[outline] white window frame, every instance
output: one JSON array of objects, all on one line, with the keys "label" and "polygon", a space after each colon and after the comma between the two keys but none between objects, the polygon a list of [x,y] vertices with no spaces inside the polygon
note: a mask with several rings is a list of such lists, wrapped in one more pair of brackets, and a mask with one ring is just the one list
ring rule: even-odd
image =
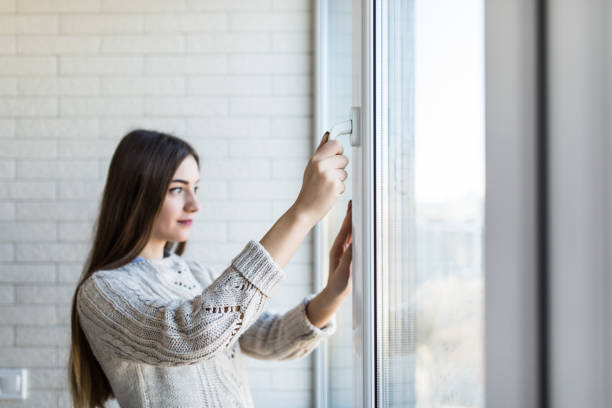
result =
[{"label": "white window frame", "polygon": [[[353,251],[353,332],[354,354],[354,406],[374,406],[374,297],[371,273],[363,273],[364,270],[373,271],[373,243],[371,239],[374,220],[372,214],[373,202],[371,193],[365,203],[362,198],[362,187],[367,191],[373,191],[373,132],[367,131],[363,133],[360,148],[353,148],[352,157],[353,175],[353,248],[370,248],[370,251]],[[353,64],[352,105],[362,108],[360,128],[365,129],[372,129],[372,92],[371,75],[373,60],[371,41],[373,37],[372,26],[369,22],[372,4],[362,0],[353,0]],[[315,51],[315,108],[313,146],[317,147],[321,135],[326,131],[324,127],[327,122],[327,65],[327,46],[328,36],[326,11],[330,0],[317,0],[315,4],[315,33],[314,37]],[[324,343],[318,348],[314,356],[314,406],[318,408],[327,408],[329,403],[329,389],[328,344]],[[319,290],[327,262],[322,251],[323,236],[325,236],[324,224],[318,223],[314,231],[315,290]],[[367,62],[361,59],[362,51],[367,57]],[[347,107],[347,120],[349,113],[350,107]],[[364,333],[368,334],[366,342]],[[362,112],[370,112],[367,116]],[[364,400],[370,402],[364,405]],[[362,76],[362,71],[367,74]]]},{"label": "white window frame", "polygon": [[[328,81],[327,68],[328,37],[327,6],[327,0],[315,0],[314,5],[314,32],[313,41],[315,50],[314,55],[314,102],[313,151],[317,148],[321,137],[326,130],[324,128],[327,121],[328,103]],[[318,408],[328,408],[329,378],[329,369],[328,358],[329,346],[327,342],[323,342],[315,350],[313,354],[313,407]],[[322,285],[326,261],[323,251],[323,245],[325,233],[324,226],[321,222],[316,224],[313,230],[313,250],[314,266],[313,289],[316,293],[323,289]]]},{"label": "white window frame", "polygon": [[[353,341],[355,345],[359,344],[363,347],[354,346],[355,364],[354,389],[360,391],[355,393],[353,403],[357,406],[363,406],[363,400],[374,400],[374,325],[373,302],[372,275],[363,273],[364,265],[368,265],[366,270],[373,271],[373,262],[372,251],[354,251],[353,260]],[[315,33],[314,37],[315,51],[315,108],[313,146],[317,146],[321,135],[326,131],[324,127],[327,122],[327,85],[328,81],[326,68],[328,32],[326,11],[330,0],[317,0],[315,4]],[[362,36],[373,39],[372,26],[367,21],[372,12],[369,8],[363,15],[363,19],[366,30],[362,30],[362,8],[372,6],[361,0],[353,0],[353,80],[352,105],[371,110],[372,92],[361,92],[371,88],[370,77],[372,52],[363,54],[368,56],[368,62],[362,62]],[[372,209],[372,194],[364,204],[361,197],[363,185],[372,192],[373,177],[361,178],[353,176],[353,248],[372,248],[372,242],[363,242],[364,237],[370,237],[373,224]],[[326,342],[318,348],[314,357],[314,406],[318,408],[327,408],[329,403],[329,387],[328,346]],[[352,166],[355,175],[371,175],[373,162],[372,153],[372,132],[363,132],[361,147],[353,149]],[[324,275],[323,270],[327,263],[321,248],[326,227],[320,223],[314,229],[315,290],[320,290],[320,283]],[[360,116],[362,129],[372,129],[371,115],[362,114]],[[368,74],[363,76],[365,83],[360,82],[362,70]],[[364,333],[369,333],[368,341],[363,341]],[[364,288],[369,288],[370,293],[364,296]],[[364,94],[366,102],[362,105],[361,101]],[[369,386],[363,386],[365,377]],[[350,108],[347,107],[347,120]]]},{"label": "white window frame", "polygon": [[[520,407],[537,407],[537,362],[536,315],[532,313],[537,304],[536,280],[537,258],[535,247],[538,232],[526,220],[535,220],[537,210],[535,201],[536,159],[535,155],[536,125],[534,113],[536,98],[533,88],[536,79],[535,62],[535,9],[531,1],[505,2],[488,0],[486,4],[487,72],[487,167],[486,283],[486,307],[487,406],[515,406],[516,400],[507,396],[513,395],[522,401]],[[353,0],[353,106],[361,106],[362,146],[359,157],[353,156],[354,174],[362,176],[362,182],[353,176],[354,280],[353,291],[354,407],[376,407],[375,387],[374,290],[373,286],[374,258],[372,236],[375,220],[373,214],[373,193],[362,203],[361,191],[374,191],[373,143],[374,69],[374,7],[380,7],[380,2],[369,0]],[[327,0],[319,0],[315,9],[316,24],[315,105],[315,130],[313,145],[317,145],[325,123],[327,79],[325,75],[327,31],[321,11],[326,9]],[[324,348],[315,359],[316,407],[327,407],[327,352]],[[315,232],[315,248],[316,282],[320,281],[323,261],[317,244],[321,242],[322,231],[320,225]],[[495,49],[504,49],[501,58]],[[376,16],[380,22],[380,8]],[[515,118],[509,124],[507,117]]]},{"label": "white window frame", "polygon": [[[612,6],[608,0],[577,2],[570,0],[547,0],[545,21],[537,14],[540,3],[529,0],[485,0],[486,199],[485,208],[485,406],[536,408],[546,401],[552,406],[564,408],[577,406],[612,407],[612,340],[612,192],[612,81],[607,73],[612,72]],[[374,10],[377,0],[353,0],[353,106],[361,106],[362,146],[353,160],[355,174],[353,192],[354,256],[353,322],[355,369],[355,407],[375,407],[374,295],[373,290],[374,252],[371,240],[374,224],[372,195],[363,203],[361,191],[373,191],[373,124]],[[323,131],[326,97],[325,58],[326,31],[320,14],[328,0],[315,1],[315,147]],[[315,357],[315,407],[327,407],[327,358],[325,346]],[[321,229],[315,228],[315,282],[321,282],[323,259],[320,252]],[[543,186],[538,185],[539,159],[548,158],[548,177]],[[539,28],[546,20],[546,50],[538,50]],[[539,52],[547,52],[548,72],[538,72]],[[549,114],[546,126],[548,135],[542,134],[542,102]],[[542,236],[546,238],[549,253],[540,254]],[[539,208],[538,201],[545,193],[549,208]],[[574,230],[577,226],[584,241],[578,241]],[[568,187],[567,180],[574,178],[577,182]],[[540,335],[544,332],[547,343],[543,345]],[[538,141],[546,135],[546,146]],[[576,321],[582,322],[577,333]]]}]

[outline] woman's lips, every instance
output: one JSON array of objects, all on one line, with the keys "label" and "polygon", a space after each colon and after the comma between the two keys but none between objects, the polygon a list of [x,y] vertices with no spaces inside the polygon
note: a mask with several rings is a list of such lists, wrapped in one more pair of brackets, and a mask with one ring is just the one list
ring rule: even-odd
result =
[{"label": "woman's lips", "polygon": [[177,221],[181,224],[187,226],[191,226],[193,221],[191,220],[186,220],[184,221]]}]

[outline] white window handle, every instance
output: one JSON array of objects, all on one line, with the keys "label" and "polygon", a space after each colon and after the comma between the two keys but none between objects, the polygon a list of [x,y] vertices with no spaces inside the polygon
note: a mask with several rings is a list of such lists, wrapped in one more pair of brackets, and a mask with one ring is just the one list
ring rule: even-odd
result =
[{"label": "white window handle", "polygon": [[350,142],[352,146],[360,146],[360,134],[359,130],[360,124],[360,107],[352,107],[350,111],[350,115],[351,119],[337,124],[333,126],[330,132],[329,140],[333,140],[342,135],[346,134],[350,134]]}]

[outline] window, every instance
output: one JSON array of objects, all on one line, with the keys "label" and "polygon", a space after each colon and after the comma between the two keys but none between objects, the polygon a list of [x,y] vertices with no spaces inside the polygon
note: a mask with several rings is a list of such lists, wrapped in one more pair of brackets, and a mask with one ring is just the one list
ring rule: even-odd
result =
[{"label": "window", "polygon": [[480,407],[484,406],[483,288],[484,166],[484,23],[483,0],[455,1],[451,0],[379,1],[376,35],[376,152],[376,240],[376,400],[379,407]]},{"label": "window", "polygon": [[[457,3],[451,0],[381,0],[374,2],[373,47],[362,47],[362,56],[353,59],[351,34],[367,38],[369,28],[361,28],[361,10],[352,10],[352,0],[322,2],[319,12],[325,34],[322,54],[323,88],[318,98],[324,98],[321,122],[325,130],[348,118],[349,107],[362,100],[362,116],[371,117],[362,121],[364,138],[373,134],[373,139],[356,148],[341,137],[347,155],[352,156],[346,193],[322,224],[325,258],[343,217],[348,199],[353,198],[354,209],[372,210],[372,228],[354,223],[355,233],[372,235],[361,239],[356,251],[372,251],[372,265],[364,256],[354,278],[363,280],[362,293],[354,292],[352,298],[338,312],[339,329],[328,344],[326,405],[332,407],[369,406],[367,392],[369,378],[372,383],[371,402],[380,407],[428,407],[433,406],[480,407],[484,405],[483,289],[484,159],[484,0],[472,0]],[[372,296],[372,325],[362,324],[368,317],[360,315],[370,292]],[[365,180],[352,180],[363,176],[361,169],[372,172],[373,186]],[[371,72],[355,64],[367,59],[373,57]],[[367,81],[372,84],[374,104],[368,105]],[[372,164],[367,165],[368,142],[372,150]],[[360,352],[360,347],[371,347],[372,353]],[[371,200],[372,206],[354,200]],[[368,272],[375,277],[368,281]]]},{"label": "window", "polygon": [[[322,90],[324,101],[321,134],[337,123],[347,120],[352,101],[352,0],[335,0],[323,3],[321,12],[324,16],[326,35],[324,39],[326,45],[323,58],[326,63],[321,67],[325,85]],[[327,345],[328,351],[325,356],[324,366],[326,371],[327,383],[324,387],[326,395],[323,399],[329,407],[350,408],[354,406],[352,397],[353,389],[352,327],[352,297],[349,296],[337,312],[338,331],[331,337]],[[351,160],[346,169],[348,177],[345,181],[345,192],[324,220],[322,230],[324,235],[323,244],[324,268],[327,273],[329,251],[345,215],[347,204],[352,197],[353,169],[351,155],[352,149],[347,137],[337,139],[343,143],[344,153]]]}]

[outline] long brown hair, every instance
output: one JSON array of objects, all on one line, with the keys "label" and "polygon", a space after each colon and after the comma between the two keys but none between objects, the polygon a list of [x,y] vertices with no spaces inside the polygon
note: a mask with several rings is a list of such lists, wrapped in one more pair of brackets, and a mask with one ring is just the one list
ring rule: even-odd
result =
[{"label": "long brown hair", "polygon": [[[90,408],[103,407],[105,402],[115,396],[110,384],[88,343],[80,324],[76,309],[76,295],[83,282],[97,270],[117,268],[130,262],[137,257],[148,243],[156,219],[161,210],[166,195],[166,191],[178,166],[189,155],[193,156],[199,166],[199,157],[191,145],[177,137],[154,131],[138,129],[126,134],[117,146],[111,161],[97,219],[94,225],[93,244],[76,287],[72,302],[71,319],[71,345],[68,363],[68,379],[74,408]],[[180,255],[184,252],[186,242],[167,242],[164,249]]]}]

